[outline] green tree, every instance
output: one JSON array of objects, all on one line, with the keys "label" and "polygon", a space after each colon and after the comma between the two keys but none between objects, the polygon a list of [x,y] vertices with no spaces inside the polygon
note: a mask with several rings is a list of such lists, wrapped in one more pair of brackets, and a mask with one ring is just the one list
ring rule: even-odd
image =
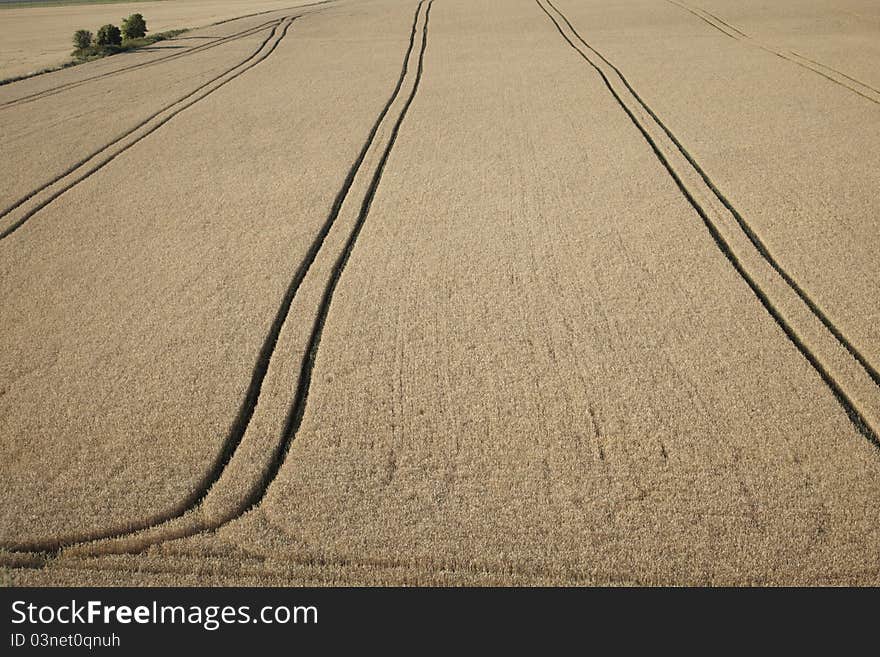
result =
[{"label": "green tree", "polygon": [[110,24],[106,24],[98,30],[95,40],[95,45],[102,47],[121,45],[122,40],[120,31],[117,26]]},{"label": "green tree", "polygon": [[87,48],[91,45],[93,36],[89,30],[80,29],[75,32],[73,38],[73,43],[76,49],[81,50]]},{"label": "green tree", "polygon": [[143,17],[140,13],[135,13],[124,19],[122,23],[122,34],[124,39],[134,39],[144,37],[147,31],[146,23]]}]

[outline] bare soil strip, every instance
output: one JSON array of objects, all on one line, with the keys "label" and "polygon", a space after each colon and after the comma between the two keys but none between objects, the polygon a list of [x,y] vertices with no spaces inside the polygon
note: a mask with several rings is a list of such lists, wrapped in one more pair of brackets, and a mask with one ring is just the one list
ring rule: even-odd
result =
[{"label": "bare soil strip", "polygon": [[[880,379],[877,372],[772,256],[754,231],[723,195],[665,125],[638,95],[620,71],[582,38],[564,15],[548,0],[543,1],[556,13],[555,17],[540,0],[536,1],[566,41],[597,71],[612,94],[651,146],[657,157],[673,178],[682,192],[700,216],[718,246],[787,336],[809,362],[832,391],[844,410],[862,435],[879,448],[880,407],[876,400]],[[758,275],[750,270],[740,251],[718,227],[731,220],[739,227],[753,249],[797,296],[807,309],[859,365],[861,372],[852,373],[852,368],[840,367],[833,348],[821,343],[811,345],[804,335],[815,335],[815,331],[787,316],[780,308],[784,302],[772,299],[765,285],[759,284]],[[616,90],[609,77],[618,79],[624,89]],[[841,381],[850,382],[857,392],[855,397]],[[632,99],[628,105],[622,97],[627,91]],[[701,200],[714,198],[715,208]],[[641,121],[635,114],[640,111],[644,112]],[[676,154],[681,164],[673,164]],[[564,23],[571,37],[564,30],[560,20]],[[668,145],[661,145],[664,137]]]},{"label": "bare soil strip", "polygon": [[[21,198],[0,213],[0,219],[5,219],[11,212],[23,208],[10,219],[3,222],[9,225],[0,230],[0,240],[6,238],[27,222],[33,216],[63,194],[90,176],[183,111],[206,97],[268,57],[284,36],[289,26],[297,17],[285,17],[271,23],[272,27],[266,38],[250,56],[154,113],[112,141],[100,147],[49,181]],[[267,47],[283,24],[283,32],[280,38]],[[137,133],[130,141],[126,139]],[[192,98],[206,89],[204,93]],[[27,207],[21,207],[30,201]]]},{"label": "bare soil strip", "polygon": [[[701,8],[690,6],[677,0],[666,1],[687,11],[706,23],[733,39],[746,42],[756,46],[776,56],[808,70],[876,104],[880,104],[880,91],[869,85],[851,76],[792,51],[784,51],[776,47],[764,43],[755,38],[748,35],[717,16]],[[856,83],[856,87],[847,82]]]}]

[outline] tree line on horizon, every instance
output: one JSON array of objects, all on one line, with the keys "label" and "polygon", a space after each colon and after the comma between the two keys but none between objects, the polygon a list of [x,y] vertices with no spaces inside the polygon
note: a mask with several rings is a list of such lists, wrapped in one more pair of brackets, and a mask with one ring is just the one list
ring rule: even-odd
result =
[{"label": "tree line on horizon", "polygon": [[146,22],[141,13],[135,13],[122,20],[121,28],[113,24],[106,24],[100,27],[95,34],[86,29],[79,29],[73,34],[74,56],[81,58],[105,54],[111,54],[121,49],[124,43],[142,39],[146,36],[147,28]]}]

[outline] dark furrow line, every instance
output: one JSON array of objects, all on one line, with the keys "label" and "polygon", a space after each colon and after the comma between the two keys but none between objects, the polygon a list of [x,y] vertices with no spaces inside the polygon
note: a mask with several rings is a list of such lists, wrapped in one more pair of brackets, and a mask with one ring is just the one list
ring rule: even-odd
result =
[{"label": "dark furrow line", "polygon": [[424,56],[426,51],[428,27],[433,0],[428,0],[422,31],[422,40],[413,87],[393,127],[387,144],[369,186],[353,229],[333,268],[316,315],[308,345],[302,359],[297,389],[286,420],[281,440],[278,445],[272,465],[263,480],[245,505],[245,509],[252,508],[262,501],[281,468],[299,429],[305,412],[312,375],[323,330],[328,316],[334,293],[368,216],[386,165],[396,141],[402,124],[417,93],[423,72]]},{"label": "dark furrow line", "polygon": [[[98,155],[105,150],[127,137],[164,112],[187,99],[219,79],[248,62],[259,53],[273,35],[274,31],[284,18],[276,20],[273,29],[267,37],[252,54],[243,60],[184,95],[178,98],[152,114],[133,127],[106,144],[100,147],[75,163],[49,181],[25,195],[0,212],[1,219],[41,192],[55,184]],[[0,239],[5,236],[0,234]]]},{"label": "dark furrow line", "polygon": [[[10,552],[42,552],[49,555],[56,554],[66,545],[104,539],[132,533],[143,530],[165,521],[170,518],[182,515],[196,504],[199,498],[198,490],[180,503],[168,515],[138,523],[130,523],[120,529],[107,530],[86,536],[67,537],[62,539],[35,541],[22,545],[0,545],[4,549]],[[223,84],[229,82],[266,59],[284,38],[290,26],[295,19],[291,19],[284,27],[278,39],[267,52],[235,76],[227,80]],[[223,85],[220,85],[208,93],[212,93]]]},{"label": "dark furrow line", "polygon": [[[699,11],[731,29],[739,35],[761,49],[784,60],[799,66],[816,74],[850,91],[875,104],[880,104],[879,101],[844,83],[837,79],[799,61],[791,58],[783,53],[766,46],[751,37],[713,14],[703,9],[699,9]],[[713,27],[736,39],[742,40],[728,33],[693,9],[674,0],[666,0],[670,3],[696,16]],[[851,77],[823,64],[819,63],[797,54],[792,53],[814,64],[825,68],[853,81],[862,86],[878,93],[878,91],[856,79]]]},{"label": "dark furrow line", "polygon": [[211,27],[226,24],[232,22],[266,14],[281,11],[289,10],[295,7],[289,7],[284,9],[276,10],[270,10],[258,12],[251,13],[236,17],[215,22],[208,25]]},{"label": "dark furrow line", "polygon": [[[408,62],[414,46],[419,13],[426,0],[420,0],[414,15],[409,42],[396,85],[373,125],[356,159],[350,168],[326,219],[293,277],[262,345],[246,391],[237,415],[230,428],[229,433],[213,466],[193,493],[172,511],[158,518],[120,530],[105,531],[88,536],[17,547],[3,546],[7,550],[13,552],[29,552],[40,551],[57,554],[63,546],[121,537],[151,528],[179,517],[198,506],[205,498],[213,485],[217,483],[241,442],[255,410],[264,380],[281,331],[300,286],[323,245],[341,210],[342,206],[378,132],[391,107],[398,96],[408,71]],[[200,527],[199,531],[210,531],[230,521],[247,509],[248,504],[242,504],[234,515],[213,526]]]},{"label": "dark furrow line", "polygon": [[240,32],[216,39],[208,43],[195,46],[181,53],[174,53],[146,62],[137,63],[80,80],[73,81],[11,100],[0,104],[0,110],[18,106],[46,98],[83,85],[89,82],[107,78],[117,74],[146,67],[191,55],[200,53],[217,46],[223,45],[255,34],[269,26],[280,22],[283,18],[267,22]]},{"label": "dark furrow line", "polygon": [[[541,4],[540,0],[535,0],[538,5],[550,19],[567,42],[588,64],[596,70],[615,99],[648,143],[657,158],[670,175],[683,195],[700,217],[719,249],[746,283],[786,336],[812,366],[831,391],[859,433],[880,450],[880,440],[845,392],[813,354],[803,341],[774,306],[771,301],[744,267],[707,214],[690,192],[654,140],[614,89],[604,72],[571,41],[553,15]],[[549,1],[545,1],[568,23],[567,18]],[[577,37],[582,38],[571,28]],[[591,46],[586,46],[595,53]]]},{"label": "dark furrow line", "polygon": [[250,36],[259,32],[269,26],[278,23],[282,19],[276,19],[225,37],[219,37],[207,43],[194,46],[182,52],[177,52],[146,62],[137,63],[80,80],[76,80],[5,102],[0,104],[0,110],[43,99],[83,85],[90,82],[107,78],[117,74],[147,67],[194,54],[200,53],[215,47]]},{"label": "dark furrow line", "polygon": [[[37,205],[0,233],[0,240],[9,236],[36,214],[65,193],[97,172],[112,161],[161,127],[180,113],[207,97],[259,63],[271,54],[286,34],[288,28],[297,17],[293,17],[285,27],[280,38],[268,51],[242,70],[195,99],[174,111],[147,131],[94,167],[84,173]],[[283,19],[271,29],[270,33],[255,52],[246,59],[171,105],[172,106],[187,98],[226,75],[231,71],[242,66],[255,58],[258,54],[274,36]],[[104,147],[92,155],[93,157],[139,129],[151,120],[169,108],[165,107],[118,139]],[[73,172],[78,166],[70,170],[28,197],[29,198]],[[28,199],[26,198],[16,204],[13,209]]]},{"label": "dark furrow line", "polygon": [[[211,46],[218,45],[261,29],[273,22],[272,21],[229,35],[217,37],[177,36],[165,41],[179,41],[197,39],[212,39],[206,42],[192,46],[181,53],[173,53],[164,57],[107,72],[105,75],[162,61],[172,57],[180,57],[198,51],[204,50]],[[73,67],[93,62],[98,60],[89,60],[91,61],[76,62],[6,80],[0,82],[0,86],[5,86],[42,76],[63,71]],[[78,85],[79,83],[86,82],[101,76],[100,75],[88,79],[73,81],[1,103],[0,108],[27,100],[54,91]],[[117,54],[131,54],[132,50]]]},{"label": "dark furrow line", "polygon": [[737,37],[729,33],[697,12],[686,6],[678,3],[673,0],[666,0],[671,4],[683,9],[728,37],[737,40]]},{"label": "dark furrow line", "polygon": [[874,92],[880,94],[880,90],[859,80],[830,66],[809,58],[795,51],[789,51],[794,55],[815,65],[826,69]]},{"label": "dark furrow line", "polygon": [[336,2],[339,0],[322,0],[320,1],[283,8],[256,12],[235,17],[211,23],[210,26],[215,26],[237,21],[256,16],[285,11],[301,9],[319,5],[327,4],[332,2]]},{"label": "dark furrow line", "polygon": [[[396,85],[373,125],[356,159],[350,168],[342,185],[334,200],[327,218],[315,238],[290,283],[261,349],[247,392],[225,449],[225,458],[212,483],[216,483],[242,440],[256,407],[264,380],[281,332],[302,282],[313,264],[337,218],[352,186],[383,122],[400,92],[408,71],[408,62],[414,47],[419,13],[426,0],[421,0],[417,6],[413,19],[409,43],[405,53],[400,74]],[[234,516],[204,530],[214,529],[236,517]],[[244,501],[235,515],[252,505]]]},{"label": "dark furrow line", "polygon": [[880,104],[879,101],[823,72],[815,68],[797,60],[787,56],[783,53],[778,52],[760,45],[758,46],[763,49],[779,57],[800,67],[810,71],[858,95],[875,104]]},{"label": "dark furrow line", "polygon": [[553,5],[552,0],[547,0],[548,4],[556,11],[579,41],[613,70],[636,100],[663,131],[715,196],[730,213],[764,260],[778,273],[823,325],[858,363],[865,371],[876,385],[880,388],[880,373],[834,324],[821,308],[780,264],[765,243],[746,220],[720,190],[679,140],[635,90],[619,69],[585,41],[562,12]]},{"label": "dark furrow line", "polygon": [[749,40],[751,37],[740,30],[736,27],[728,23],[719,17],[704,9],[700,8],[699,10],[713,19],[732,30],[741,36]]}]

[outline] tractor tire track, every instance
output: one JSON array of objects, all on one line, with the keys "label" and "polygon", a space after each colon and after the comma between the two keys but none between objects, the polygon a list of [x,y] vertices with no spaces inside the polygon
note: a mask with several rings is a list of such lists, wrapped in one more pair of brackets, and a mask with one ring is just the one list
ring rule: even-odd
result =
[{"label": "tractor tire track", "polygon": [[270,470],[260,487],[249,500],[248,508],[254,507],[262,501],[284,462],[300,427],[305,413],[313,370],[323,331],[335,291],[365,223],[402,124],[415,98],[422,77],[430,14],[434,0],[427,0],[422,39],[413,87],[395,123],[386,146],[362,203],[355,225],[333,268],[325,289],[302,362],[296,394],[289,410],[282,436]]},{"label": "tractor tire track", "polygon": [[[255,397],[247,410],[247,422],[253,414],[261,385],[295,295],[330,230],[335,222],[379,131],[391,108],[398,97],[410,70],[410,60],[415,48],[420,14],[423,15],[418,61],[412,87],[394,123],[377,165],[373,171],[354,224],[343,247],[332,268],[318,307],[305,351],[302,358],[294,398],[289,408],[281,434],[261,476],[250,489],[249,493],[221,518],[179,531],[136,542],[134,548],[126,546],[109,548],[112,553],[141,552],[151,545],[206,532],[213,532],[233,521],[261,503],[284,462],[304,416],[312,374],[321,337],[335,290],[365,222],[401,126],[417,92],[422,75],[429,19],[433,0],[420,0],[415,13],[409,42],[398,83],[380,114],[337,196],[327,220],[311,249],[307,260],[297,273],[279,311],[261,355],[259,380],[256,384]],[[239,443],[243,437],[243,430],[238,439]]]},{"label": "tractor tire track", "polygon": [[720,18],[713,14],[701,8],[698,10],[701,11],[719,23],[735,33],[740,36],[747,39],[751,38],[751,37],[734,26],[726,22]]},{"label": "tractor tire track", "polygon": [[[337,219],[356,178],[407,78],[411,56],[415,48],[419,18],[426,3],[430,6],[433,0],[420,0],[414,16],[409,42],[397,83],[373,125],[358,155],[349,170],[325,220],[293,276],[262,345],[247,389],[229,433],[213,466],[193,493],[171,511],[143,522],[86,534],[15,545],[2,545],[3,549],[13,553],[42,554],[47,561],[60,555],[62,549],[75,545],[87,554],[96,547],[99,552],[108,550],[102,541],[119,542],[148,530],[159,529],[199,507],[223,475],[242,441],[255,411],[265,379],[283,327],[301,285],[322,248],[326,238]],[[168,527],[166,532],[146,540],[138,540],[135,548],[111,546],[108,551],[115,553],[139,552],[151,545],[208,531],[213,531],[242,515],[258,500],[262,498],[278,470],[291,440],[286,427],[275,449],[267,458],[270,471],[251,487],[251,493],[232,508],[222,520],[211,523],[195,521],[180,528]],[[373,176],[368,199],[362,205],[358,224],[350,235],[343,254],[346,261],[366,216],[381,175],[379,170]],[[415,93],[422,70],[428,15],[426,11],[416,80],[402,112],[396,120],[391,134],[394,140]],[[393,139],[385,150],[381,163],[382,169],[393,145]],[[341,270],[338,260],[331,281],[338,281]],[[295,399],[305,401],[300,382]],[[304,359],[303,366],[314,360],[314,353]]]},{"label": "tractor tire track", "polygon": [[[203,99],[268,57],[284,37],[290,25],[297,17],[285,17],[276,21],[269,34],[252,54],[240,62],[178,99],[154,113],[109,143],[104,145],[56,176],[51,180],[18,200],[0,213],[1,220],[31,200],[35,200],[37,204],[27,209],[8,226],[0,231],[0,240],[4,239],[16,231],[36,214],[65,193],[95,173],[180,113]],[[131,141],[126,143],[106,157],[88,167],[88,163],[97,158],[144,127],[148,129]],[[260,53],[275,36],[279,27],[287,20],[280,38],[261,57]],[[229,77],[189,102],[184,102],[226,76]],[[45,198],[37,199],[41,193],[46,192],[59,183],[64,183],[60,188],[49,192]],[[162,115],[171,112],[156,123],[148,125]],[[230,76],[230,73],[244,66],[242,70]]]},{"label": "tractor tire track", "polygon": [[[665,125],[638,95],[620,71],[581,37],[564,14],[549,0],[535,0],[539,7],[545,13],[568,44],[598,73],[616,101],[648,143],[657,158],[673,179],[680,191],[700,217],[718,247],[788,338],[815,370],[831,391],[857,430],[876,447],[880,448],[880,439],[874,429],[852,399],[781,313],[745,266],[719,228],[682,179],[656,140],[617,91],[603,68],[583,50],[589,51],[614,72],[635,100],[670,141],[710,192],[733,217],[740,228],[761,257],[784,281],[810,311],[859,364],[866,375],[877,385],[877,372],[821,311],[817,306],[772,257],[754,232]],[[583,45],[580,49],[562,27],[560,20],[565,23],[575,39]],[[560,21],[550,11],[545,4],[554,10]]]},{"label": "tractor tire track", "polygon": [[811,59],[796,51],[790,50],[789,52],[803,60],[832,72],[865,88],[868,90],[880,95],[880,90],[836,69],[815,60]]},{"label": "tractor tire track", "polygon": [[0,110],[7,109],[43,99],[95,81],[104,79],[122,73],[155,65],[195,54],[201,53],[212,48],[230,43],[257,33],[279,22],[282,19],[276,19],[228,36],[218,38],[207,43],[194,46],[182,52],[173,53],[156,59],[127,66],[90,77],[65,83],[60,85],[1,103]]},{"label": "tractor tire track", "polygon": [[[41,541],[33,541],[26,544],[3,544],[2,549],[14,553],[44,553],[48,556],[58,553],[63,546],[76,543],[99,540],[142,530],[164,522],[171,518],[182,515],[197,505],[212,484],[215,471],[222,466],[218,463],[227,457],[225,448],[218,457],[213,469],[204,477],[192,494],[178,504],[171,512],[153,517],[140,523],[128,523],[123,527],[118,527],[87,535],[79,535]],[[269,57],[285,37],[288,30],[297,17],[283,18],[273,29],[272,34],[263,43],[255,55],[264,49],[280,25],[284,24],[280,35],[260,56],[246,67],[207,93],[211,93],[241,75]],[[192,105],[195,101],[178,110],[178,112]],[[237,431],[237,424],[233,424],[232,432]],[[144,135],[137,140],[143,139]]]},{"label": "tractor tire track", "polygon": [[244,19],[267,14],[300,9],[337,2],[339,0],[321,0],[321,1],[298,5],[290,7],[263,11],[247,14],[211,23],[210,26],[215,26],[229,23]]},{"label": "tractor tire track", "polygon": [[[790,50],[786,52],[772,46],[765,44],[750,36],[713,14],[704,9],[690,6],[675,0],[666,1],[690,13],[727,36],[739,41],[744,41],[780,58],[812,72],[860,96],[873,103],[880,105],[880,91],[873,87],[849,75]],[[853,87],[847,81],[854,83],[863,88],[863,91]]]},{"label": "tractor tire track", "polygon": [[[111,146],[125,138],[147,123],[175,105],[180,103],[233,70],[241,66],[255,56],[272,35],[271,30],[269,35],[253,54],[200,86],[157,111],[127,131],[83,158],[49,181],[25,195],[0,212],[0,220],[34,196],[64,178]],[[255,29],[242,36],[249,36],[258,32],[268,26],[277,27],[283,18],[262,25],[259,30]]]},{"label": "tractor tire track", "polygon": [[673,133],[638,94],[620,70],[583,40],[565,16],[548,0],[551,7],[555,9],[578,39],[612,69],[635,99],[668,137],[713,194],[731,214],[741,229],[761,256],[779,275],[824,326],[865,371],[876,386],[880,387],[880,372],[868,360],[836,326],[822,309],[784,268],[778,261],[763,240],[715,184]]},{"label": "tractor tire track", "polygon": [[666,0],[674,5],[683,9],[726,36],[733,39],[738,40],[736,36],[723,29],[689,7],[682,5],[672,0]]}]

